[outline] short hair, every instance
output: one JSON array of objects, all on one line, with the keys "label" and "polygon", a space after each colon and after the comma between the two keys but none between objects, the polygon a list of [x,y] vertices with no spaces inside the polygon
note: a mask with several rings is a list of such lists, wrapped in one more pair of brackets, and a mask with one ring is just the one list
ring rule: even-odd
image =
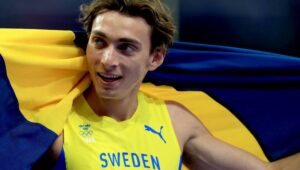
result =
[{"label": "short hair", "polygon": [[92,28],[93,22],[97,15],[109,11],[116,11],[129,16],[135,16],[142,17],[149,25],[152,29],[151,36],[151,48],[150,53],[158,47],[162,47],[166,49],[172,44],[175,31],[175,26],[172,18],[170,15],[169,9],[159,0],[95,0],[88,4],[82,4],[80,7],[81,15],[79,19],[83,24],[83,27],[89,36]]}]

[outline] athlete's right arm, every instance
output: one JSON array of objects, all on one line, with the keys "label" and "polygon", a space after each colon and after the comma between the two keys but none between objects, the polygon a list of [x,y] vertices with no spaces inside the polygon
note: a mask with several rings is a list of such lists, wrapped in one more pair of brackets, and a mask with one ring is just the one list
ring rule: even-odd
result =
[{"label": "athlete's right arm", "polygon": [[50,155],[52,158],[53,159],[57,161],[59,157],[63,147],[63,131],[54,142],[50,150]]},{"label": "athlete's right arm", "polygon": [[63,133],[58,136],[58,137],[54,142],[52,145],[45,154],[41,157],[39,161],[38,161],[33,165],[32,170],[41,170],[39,169],[47,170],[51,170],[53,166],[54,166],[58,159],[62,150],[63,144]]}]

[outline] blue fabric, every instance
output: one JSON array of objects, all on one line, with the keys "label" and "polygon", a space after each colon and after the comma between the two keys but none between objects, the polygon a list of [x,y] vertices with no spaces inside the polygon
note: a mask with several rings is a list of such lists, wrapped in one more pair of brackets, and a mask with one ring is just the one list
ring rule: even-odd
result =
[{"label": "blue fabric", "polygon": [[299,110],[300,102],[299,98],[300,94],[300,58],[289,56],[265,52],[238,48],[213,45],[178,42],[171,47],[163,65],[157,71],[148,73],[145,82],[151,82],[157,85],[163,84],[172,86],[179,90],[198,90],[205,91],[231,111],[247,126],[257,139],[269,160],[273,161],[300,151],[300,112]]},{"label": "blue fabric", "polygon": [[0,102],[0,164],[1,170],[24,169],[31,169],[31,166],[46,152],[49,147],[57,137],[57,135],[43,126],[42,125],[29,122],[24,118],[19,109],[18,104],[16,97],[7,77],[5,64],[1,55],[0,56],[0,95],[1,93]]},{"label": "blue fabric", "polygon": [[63,148],[59,156],[58,160],[55,165],[53,169],[54,170],[65,170],[66,169],[65,156]]}]

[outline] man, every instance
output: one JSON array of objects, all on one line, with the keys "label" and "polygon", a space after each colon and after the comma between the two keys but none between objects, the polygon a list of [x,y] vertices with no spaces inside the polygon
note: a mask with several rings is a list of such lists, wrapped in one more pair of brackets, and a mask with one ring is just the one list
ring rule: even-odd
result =
[{"label": "man", "polygon": [[159,0],[95,0],[88,6],[82,8],[83,15],[82,19],[89,38],[86,50],[87,61],[92,84],[75,102],[73,111],[64,128],[64,132],[53,145],[53,154],[57,158],[63,146],[64,149],[67,169],[179,169],[181,165],[181,156],[188,167],[192,169],[226,169],[230,170],[239,169],[251,170],[285,168],[296,169],[300,168],[300,154],[269,164],[258,159],[249,153],[222,142],[212,136],[199,120],[194,117],[189,111],[177,103],[160,101],[139,92],[139,88],[147,72],[155,70],[162,64],[167,51],[167,46],[171,44],[175,29],[170,17],[165,8]]}]

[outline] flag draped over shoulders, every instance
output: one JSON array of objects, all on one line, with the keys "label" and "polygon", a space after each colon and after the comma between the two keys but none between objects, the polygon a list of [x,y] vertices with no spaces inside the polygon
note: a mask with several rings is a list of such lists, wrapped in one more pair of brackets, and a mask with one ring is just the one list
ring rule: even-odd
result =
[{"label": "flag draped over shoulders", "polygon": [[[299,85],[300,59],[293,57],[244,49],[184,43],[175,43],[171,48],[162,67],[157,70],[148,74],[145,81],[140,90],[156,98],[175,101],[183,105],[195,114],[215,136],[225,141],[250,152],[265,160],[274,160],[300,151],[300,142],[298,138],[292,138],[300,135],[298,121],[300,117],[296,108],[300,101],[292,97],[300,94]],[[64,124],[72,108],[73,100],[89,86],[90,82],[83,50],[75,45],[74,41],[81,42],[87,41],[71,31],[44,30],[30,29],[0,29],[0,97],[0,157],[1,169],[29,169],[46,151],[58,135],[62,132]]]},{"label": "flag draped over shoulders", "polygon": [[72,100],[81,93],[88,85],[90,80],[88,79],[85,60],[82,49],[74,45],[75,36],[72,31],[41,30],[21,29],[3,29],[0,33],[0,52],[5,62],[8,78],[13,88],[18,100],[20,109],[24,117],[29,121],[42,124],[57,134],[61,132],[63,124],[67,117],[67,114],[71,108]]},{"label": "flag draped over shoulders", "polygon": [[1,169],[31,169],[31,167],[47,150],[62,130],[65,122],[72,106],[73,99],[83,91],[88,85],[90,81],[87,76],[85,62],[82,50],[74,45],[73,41],[75,37],[72,31],[37,30],[25,29],[0,29],[1,78],[0,91],[1,96],[0,111],[0,135],[0,155]]}]

